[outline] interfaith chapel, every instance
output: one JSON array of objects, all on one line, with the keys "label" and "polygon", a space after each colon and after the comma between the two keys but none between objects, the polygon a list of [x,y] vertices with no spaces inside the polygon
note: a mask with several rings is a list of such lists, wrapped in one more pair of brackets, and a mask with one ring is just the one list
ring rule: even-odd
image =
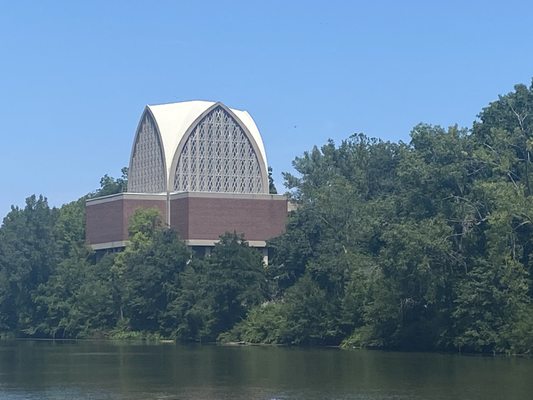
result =
[{"label": "interfaith chapel", "polygon": [[94,250],[109,250],[124,248],[128,241],[128,227],[131,216],[140,208],[156,208],[168,226],[176,230],[181,238],[197,253],[208,253],[224,232],[243,233],[250,246],[261,248],[267,261],[266,241],[283,233],[287,219],[288,203],[286,196],[269,194],[268,168],[266,154],[262,139],[256,124],[248,112],[229,108],[221,102],[195,101],[145,106],[136,131],[130,158],[127,192],[91,199],[86,202],[86,240]]}]

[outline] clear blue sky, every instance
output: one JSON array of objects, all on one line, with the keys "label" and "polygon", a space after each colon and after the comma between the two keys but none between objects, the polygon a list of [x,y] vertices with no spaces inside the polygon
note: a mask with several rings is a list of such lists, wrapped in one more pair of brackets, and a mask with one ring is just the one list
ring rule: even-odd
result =
[{"label": "clear blue sky", "polygon": [[198,99],[221,101],[231,107],[249,110],[262,133],[278,189],[282,189],[281,171],[290,171],[292,159],[331,137],[337,143],[358,131],[390,141],[408,140],[411,128],[419,122],[470,127],[480,110],[499,95],[511,91],[515,83],[530,83],[533,76],[533,3],[528,1],[265,1],[0,1],[0,217],[6,214],[12,204],[22,206],[26,197],[34,193],[47,196],[51,205],[59,206],[97,188],[102,175],[120,176],[120,169],[128,163],[134,132],[144,105]]}]

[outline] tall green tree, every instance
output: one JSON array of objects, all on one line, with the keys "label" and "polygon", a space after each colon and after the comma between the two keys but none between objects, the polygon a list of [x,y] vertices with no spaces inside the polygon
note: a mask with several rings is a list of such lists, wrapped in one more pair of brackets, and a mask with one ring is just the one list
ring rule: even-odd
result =
[{"label": "tall green tree", "polygon": [[116,324],[118,315],[111,270],[114,255],[110,254],[105,256],[95,263],[90,262],[90,255],[81,253],[72,256],[60,262],[46,282],[40,285],[34,298],[36,307],[46,316],[34,326],[34,335],[57,338],[95,337],[113,329]]},{"label": "tall green tree", "polygon": [[266,298],[266,279],[261,255],[257,250],[250,247],[243,237],[237,234],[228,233],[221,236],[219,241],[215,246],[210,256],[202,260],[196,260],[184,276],[184,290],[175,303],[176,309],[181,310],[182,320],[177,331],[177,335],[182,338],[204,341],[213,341],[221,334],[231,329],[235,324],[243,319],[252,308],[263,302]]},{"label": "tall green tree", "polygon": [[243,237],[236,234],[227,233],[221,236],[219,241],[215,246],[210,257],[207,258],[206,281],[209,298],[208,305],[210,313],[208,324],[213,337],[232,328],[234,324],[244,318],[250,309],[265,300],[266,281],[264,274],[264,268],[261,255],[258,251],[250,247]]},{"label": "tall green tree", "polygon": [[54,225],[57,218],[57,210],[49,207],[46,199],[42,196],[33,195],[26,199],[26,204],[24,208],[12,207],[11,211],[4,219],[0,232],[0,325],[3,330],[10,331],[20,334],[31,334],[35,325],[44,317],[35,306],[34,297],[40,284],[46,282],[51,272],[59,259],[59,251],[54,233]]},{"label": "tall green tree", "polygon": [[179,292],[180,286],[180,275],[185,268],[190,256],[184,242],[180,241],[174,231],[163,227],[157,210],[149,209],[137,211],[130,225],[130,243],[122,253],[118,254],[115,260],[113,269],[120,291],[121,316],[133,331],[163,332],[169,334],[172,327],[170,321],[174,320],[167,309]]},{"label": "tall green tree", "polygon": [[531,181],[532,165],[531,152],[533,148],[533,84],[529,86],[521,84],[515,86],[514,91],[500,97],[483,109],[479,116],[480,121],[474,124],[473,133],[474,137],[480,144],[479,157],[485,164],[485,172],[490,176],[501,176],[516,185],[520,182],[525,188],[525,196],[530,196],[533,190]]},{"label": "tall green tree", "polygon": [[100,183],[100,188],[95,192],[91,194],[91,197],[101,197],[123,192],[127,191],[128,173],[128,167],[123,167],[121,170],[121,178],[113,178],[106,174],[101,178]]}]

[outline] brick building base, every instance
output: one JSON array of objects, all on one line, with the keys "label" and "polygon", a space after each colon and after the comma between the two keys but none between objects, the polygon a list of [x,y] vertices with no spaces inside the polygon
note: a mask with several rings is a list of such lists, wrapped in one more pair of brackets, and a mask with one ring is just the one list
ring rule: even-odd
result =
[{"label": "brick building base", "polygon": [[288,211],[288,202],[286,197],[279,195],[249,194],[201,193],[181,192],[183,193],[144,194],[124,193],[88,200],[86,204],[86,241],[95,250],[117,249],[126,246],[128,239],[128,227],[130,219],[137,209],[153,208],[158,210],[166,224],[177,231],[180,237],[193,249],[208,249],[216,243],[221,235],[227,232],[242,233],[251,246],[266,249],[266,241],[280,235],[284,232]]}]

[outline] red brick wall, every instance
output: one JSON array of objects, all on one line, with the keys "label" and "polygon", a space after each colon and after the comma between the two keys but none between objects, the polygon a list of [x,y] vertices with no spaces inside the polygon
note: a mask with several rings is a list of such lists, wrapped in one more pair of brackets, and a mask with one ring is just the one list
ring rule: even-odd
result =
[{"label": "red brick wall", "polygon": [[121,197],[110,198],[108,202],[92,203],[89,202],[86,206],[86,241],[90,244],[97,244],[127,240],[129,220],[136,210],[140,208],[155,208],[159,210],[164,222],[166,214],[166,203],[165,199],[159,200],[130,199]]},{"label": "red brick wall", "polygon": [[[217,240],[224,232],[231,232],[244,233],[246,239],[252,241],[264,241],[277,236],[284,232],[287,216],[287,200],[268,199],[200,196],[193,195],[172,199],[170,205],[170,224],[179,234],[182,239],[211,240]],[[129,220],[136,210],[140,208],[155,208],[159,210],[164,221],[166,221],[166,199],[147,199],[129,198],[125,196],[118,196],[103,202],[88,203],[86,207],[87,226],[86,231],[86,239],[89,244],[97,244],[127,240]]]},{"label": "red brick wall", "polygon": [[247,240],[267,240],[277,236],[284,232],[287,216],[287,201],[282,200],[260,199],[221,198],[211,197],[196,197],[192,196],[171,200],[171,224],[180,234],[183,239],[216,240],[222,233],[231,232],[244,233]]},{"label": "red brick wall", "polygon": [[189,239],[189,217],[188,213],[189,205],[189,197],[182,197],[184,198],[172,199],[170,205],[170,216],[171,214],[170,223],[171,227],[175,229],[178,233],[181,239]]},{"label": "red brick wall", "polygon": [[86,241],[90,244],[95,244],[102,243],[125,240],[123,226],[123,200],[119,198],[105,203],[94,204],[86,206]]},{"label": "red brick wall", "polygon": [[161,200],[153,200],[131,199],[124,199],[123,218],[123,229],[127,238],[128,232],[129,222],[132,215],[139,209],[154,208],[158,210],[161,216],[163,224],[167,223],[166,222],[166,199],[162,198]]}]

